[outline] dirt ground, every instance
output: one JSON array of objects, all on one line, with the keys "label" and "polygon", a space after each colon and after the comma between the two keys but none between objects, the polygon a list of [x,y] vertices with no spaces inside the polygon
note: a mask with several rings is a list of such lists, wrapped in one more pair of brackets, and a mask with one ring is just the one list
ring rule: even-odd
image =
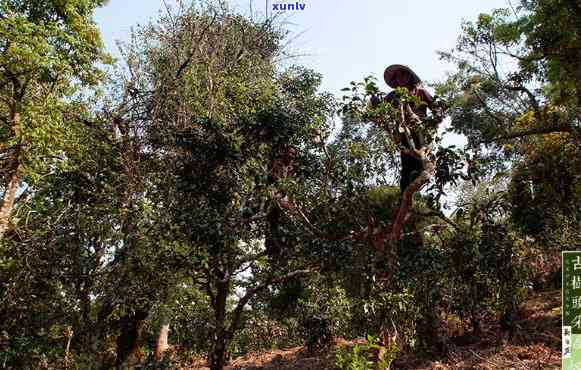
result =
[{"label": "dirt ground", "polygon": [[[463,344],[462,338],[453,338],[449,346],[447,356],[439,359],[422,359],[403,357],[396,359],[391,368],[395,370],[413,369],[424,370],[461,370],[465,369],[494,370],[498,369],[509,370],[544,370],[561,368],[561,317],[560,308],[561,292],[560,290],[536,294],[523,305],[517,322],[517,331],[512,341],[508,342],[499,337],[498,325],[492,320],[483,325],[483,334],[478,342],[468,345]],[[338,347],[351,346],[352,342],[339,339],[331,349],[315,354],[309,354],[303,346],[284,350],[277,350],[260,353],[253,353],[233,360],[226,369],[235,370],[335,370],[335,352]],[[185,369],[209,370],[201,361]]]}]

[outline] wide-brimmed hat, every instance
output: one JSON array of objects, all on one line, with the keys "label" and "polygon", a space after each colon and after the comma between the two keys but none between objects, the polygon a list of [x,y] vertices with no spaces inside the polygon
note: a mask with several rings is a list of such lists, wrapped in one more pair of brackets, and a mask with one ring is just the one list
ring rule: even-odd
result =
[{"label": "wide-brimmed hat", "polygon": [[404,65],[394,64],[387,67],[384,72],[384,79],[387,85],[393,88],[402,87],[398,86],[396,78],[398,74],[403,73],[408,73],[411,77],[410,84],[414,85],[420,83],[421,79],[417,75],[417,74],[408,67]]}]

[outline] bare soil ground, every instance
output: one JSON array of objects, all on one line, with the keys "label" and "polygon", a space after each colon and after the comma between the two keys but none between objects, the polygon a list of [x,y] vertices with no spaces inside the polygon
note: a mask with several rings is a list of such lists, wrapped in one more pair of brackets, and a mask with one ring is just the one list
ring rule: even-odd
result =
[{"label": "bare soil ground", "polygon": [[[440,358],[421,359],[404,356],[395,360],[391,369],[404,370],[412,369],[425,370],[460,370],[465,369],[494,370],[498,369],[509,370],[532,370],[561,369],[561,315],[560,311],[561,291],[557,291],[537,293],[522,306],[517,322],[517,331],[512,341],[508,342],[501,337],[499,328],[492,318],[483,325],[483,334],[478,342],[468,345],[462,345],[462,338],[452,338],[447,356]],[[301,347],[250,354],[231,361],[226,369],[230,370],[335,370],[335,352],[338,347],[352,346],[353,342],[338,339],[334,346],[328,350],[313,354]],[[209,370],[201,360],[187,369]]]}]

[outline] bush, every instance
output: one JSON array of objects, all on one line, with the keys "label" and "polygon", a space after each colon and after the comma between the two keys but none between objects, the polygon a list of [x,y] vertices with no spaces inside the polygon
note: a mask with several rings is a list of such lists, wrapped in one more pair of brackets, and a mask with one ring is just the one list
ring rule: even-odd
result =
[{"label": "bush", "polygon": [[398,351],[397,343],[393,341],[386,346],[382,344],[380,340],[372,336],[367,336],[367,344],[355,344],[351,351],[342,348],[337,351],[335,365],[342,370],[384,370],[388,369],[395,358]]}]

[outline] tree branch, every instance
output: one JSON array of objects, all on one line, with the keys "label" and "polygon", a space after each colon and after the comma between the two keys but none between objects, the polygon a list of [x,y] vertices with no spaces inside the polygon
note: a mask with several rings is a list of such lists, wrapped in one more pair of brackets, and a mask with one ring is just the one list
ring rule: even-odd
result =
[{"label": "tree branch", "polygon": [[427,209],[420,209],[413,211],[416,213],[423,216],[434,216],[439,218],[456,229],[457,230],[458,230],[458,226],[441,212],[433,209],[425,208]]},{"label": "tree branch", "polygon": [[490,143],[498,141],[507,140],[535,135],[538,135],[554,133],[571,133],[574,131],[572,126],[568,124],[562,124],[562,125],[543,127],[534,128],[526,130],[517,131],[503,135],[498,136],[489,140],[484,141],[481,143]]},{"label": "tree branch", "polygon": [[528,89],[525,87],[521,85],[515,86],[509,86],[505,85],[504,87],[509,90],[512,91],[517,91],[522,92],[526,94],[532,107],[533,107],[535,117],[540,120],[541,114],[539,104],[536,98],[532,92]]},{"label": "tree branch", "polygon": [[421,189],[434,176],[435,170],[435,164],[428,157],[426,152],[430,149],[426,147],[413,151],[420,155],[419,159],[422,164],[422,170],[420,174],[405,190],[402,195],[400,205],[395,219],[392,223],[391,230],[388,241],[389,251],[389,265],[386,278],[388,285],[392,280],[394,271],[395,261],[397,254],[399,243],[401,239],[403,229],[408,218],[409,211],[412,204],[413,195]]},{"label": "tree branch", "polygon": [[314,272],[314,269],[305,269],[303,270],[297,270],[289,273],[281,277],[277,278],[272,277],[268,279],[264,283],[260,284],[254,288],[250,289],[239,301],[234,311],[233,319],[228,331],[229,336],[233,335],[233,334],[237,329],[240,322],[241,317],[243,309],[253,296],[262,290],[268,287],[273,284],[283,282],[299,276],[307,275]]},{"label": "tree branch", "polygon": [[[190,50],[186,59],[178,68],[178,71],[176,72],[175,79],[176,80],[180,79],[181,75],[185,69],[190,63],[191,62],[194,55],[194,51],[190,49]],[[204,29],[199,36],[196,44],[199,44],[205,34],[210,28],[214,23],[217,17],[217,14],[215,14],[210,22]]]}]

